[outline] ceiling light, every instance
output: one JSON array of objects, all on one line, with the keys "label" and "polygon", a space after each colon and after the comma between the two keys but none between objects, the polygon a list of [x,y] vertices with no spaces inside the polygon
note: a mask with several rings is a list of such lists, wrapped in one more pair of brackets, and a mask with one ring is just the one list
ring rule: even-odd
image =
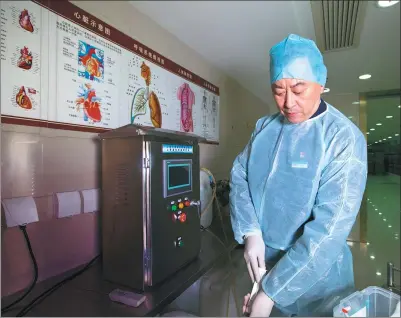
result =
[{"label": "ceiling light", "polygon": [[379,215],[382,215],[381,211],[380,213],[379,211]]},{"label": "ceiling light", "polygon": [[388,0],[386,1],[377,1],[378,6],[384,8],[386,8],[394,5],[398,3],[400,1],[398,0]]},{"label": "ceiling light", "polygon": [[352,104],[356,105],[361,103],[358,101],[354,101]]},{"label": "ceiling light", "polygon": [[352,116],[347,117],[350,119],[351,119],[354,117]]},{"label": "ceiling light", "polygon": [[375,256],[371,255],[370,257],[371,259],[375,259]]},{"label": "ceiling light", "polygon": [[376,272],[377,277],[378,276],[381,276],[381,272]]},{"label": "ceiling light", "polygon": [[399,105],[398,108],[401,108],[401,105]]},{"label": "ceiling light", "polygon": [[378,142],[375,142],[376,145]]},{"label": "ceiling light", "polygon": [[392,137],[390,136],[387,138],[392,139]]},{"label": "ceiling light", "polygon": [[395,134],[395,136],[399,136],[399,134]]},{"label": "ceiling light", "polygon": [[378,123],[375,125],[380,126],[382,125],[382,123]]},{"label": "ceiling light", "polygon": [[383,141],[386,141],[388,139],[384,138]]},{"label": "ceiling light", "polygon": [[366,134],[370,134],[368,131]]},{"label": "ceiling light", "polygon": [[368,242],[365,244],[370,245],[370,243]]},{"label": "ceiling light", "polygon": [[324,93],[330,92],[330,89],[328,88],[324,88],[323,94]]},{"label": "ceiling light", "polygon": [[375,210],[376,211],[378,211],[377,207]]},{"label": "ceiling light", "polygon": [[385,117],[388,119],[390,119],[394,117],[390,115]]},{"label": "ceiling light", "polygon": [[366,74],[359,76],[359,79],[363,80],[368,79],[370,79],[372,76],[369,74]]},{"label": "ceiling light", "polygon": [[393,226],[389,225],[387,226],[390,228]]},{"label": "ceiling light", "polygon": [[384,222],[386,222],[386,219],[383,219]]},{"label": "ceiling light", "polygon": [[374,128],[369,129],[372,131],[373,131],[376,129]]}]

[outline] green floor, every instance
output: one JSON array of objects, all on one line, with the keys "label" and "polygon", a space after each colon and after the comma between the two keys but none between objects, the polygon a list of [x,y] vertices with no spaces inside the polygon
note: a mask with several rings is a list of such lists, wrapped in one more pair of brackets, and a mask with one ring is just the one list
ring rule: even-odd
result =
[{"label": "green floor", "polygon": [[[370,285],[376,285],[380,286],[386,284],[386,277],[387,273],[386,264],[389,261],[393,262],[399,269],[400,265],[400,241],[399,237],[400,231],[400,177],[392,175],[382,176],[373,176],[369,175],[367,184],[368,210],[368,229],[367,233],[369,245],[361,244],[353,244],[352,249],[354,257],[354,269],[356,284],[358,289],[364,288]],[[395,277],[399,281],[399,275]]]}]

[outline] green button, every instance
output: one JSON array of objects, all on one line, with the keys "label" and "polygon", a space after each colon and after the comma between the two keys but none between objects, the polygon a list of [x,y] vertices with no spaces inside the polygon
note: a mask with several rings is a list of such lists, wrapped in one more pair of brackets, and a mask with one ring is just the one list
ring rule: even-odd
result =
[{"label": "green button", "polygon": [[177,210],[177,206],[175,205],[174,205],[171,207],[172,211],[176,211]]},{"label": "green button", "polygon": [[183,242],[181,239],[178,243],[178,246],[181,247],[183,246]]}]

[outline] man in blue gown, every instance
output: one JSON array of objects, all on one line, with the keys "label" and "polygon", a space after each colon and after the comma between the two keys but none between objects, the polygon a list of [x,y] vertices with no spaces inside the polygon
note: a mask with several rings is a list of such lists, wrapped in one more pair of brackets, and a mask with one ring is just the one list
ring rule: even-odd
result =
[{"label": "man in blue gown", "polygon": [[[352,255],[346,241],[358,214],[366,184],[367,172],[367,147],[365,137],[358,128],[338,110],[321,99],[327,77],[327,72],[322,55],[313,41],[292,34],[270,49],[270,71],[272,91],[279,113],[259,119],[247,146],[234,162],[231,174],[230,200],[232,224],[236,240],[241,244],[245,244],[245,258],[252,281],[260,281],[261,289],[250,302],[247,294],[243,310],[253,316],[269,316],[274,305],[286,315],[309,316],[331,316],[333,308],[340,298],[353,291],[354,283]],[[270,269],[264,277],[260,279],[259,268],[265,268],[266,263]]]}]

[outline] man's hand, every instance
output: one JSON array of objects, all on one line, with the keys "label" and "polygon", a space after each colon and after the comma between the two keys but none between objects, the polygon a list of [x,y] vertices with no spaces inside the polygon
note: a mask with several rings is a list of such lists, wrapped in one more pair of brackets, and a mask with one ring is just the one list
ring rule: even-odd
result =
[{"label": "man's hand", "polygon": [[269,317],[271,313],[274,303],[263,291],[264,290],[260,290],[252,300],[250,298],[250,294],[247,294],[244,298],[243,313],[246,314],[250,314],[250,317]]},{"label": "man's hand", "polygon": [[265,269],[265,245],[262,237],[258,235],[252,235],[247,237],[245,241],[245,247],[244,256],[247,266],[249,274],[251,278],[252,282],[259,282],[261,277],[260,276],[259,268]]}]

